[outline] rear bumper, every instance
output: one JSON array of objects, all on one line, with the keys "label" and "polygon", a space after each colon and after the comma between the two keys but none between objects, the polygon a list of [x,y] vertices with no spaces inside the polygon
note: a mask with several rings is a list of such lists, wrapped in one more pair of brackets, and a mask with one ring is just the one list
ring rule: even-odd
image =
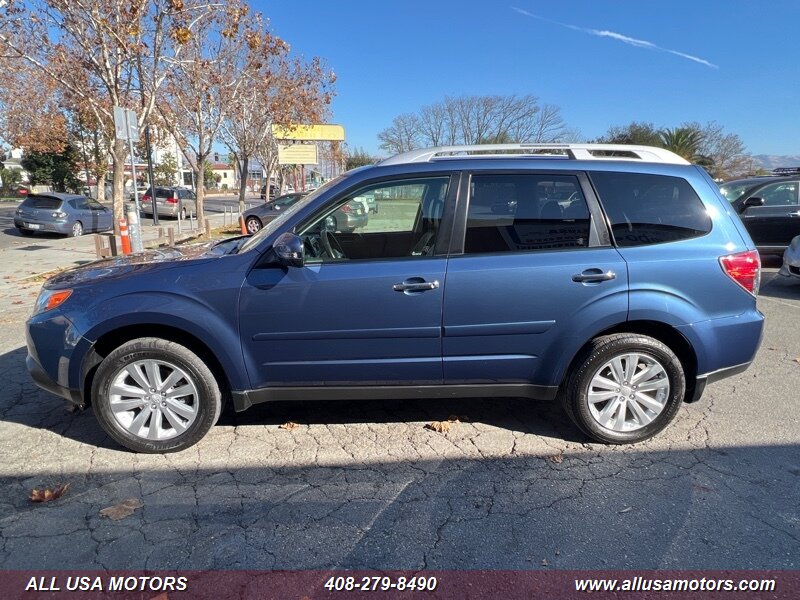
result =
[{"label": "rear bumper", "polygon": [[686,402],[691,403],[700,400],[704,392],[707,385],[725,378],[739,374],[747,370],[753,362],[749,362],[725,368],[698,376],[696,380],[695,385],[690,397],[686,397]]},{"label": "rear bumper", "polygon": [[[62,223],[46,222],[35,220],[27,220],[14,217],[14,224],[17,229],[24,229],[29,231],[38,232],[57,233],[66,235],[70,233],[73,226],[66,222]],[[30,227],[30,225],[35,225],[39,227]]]}]

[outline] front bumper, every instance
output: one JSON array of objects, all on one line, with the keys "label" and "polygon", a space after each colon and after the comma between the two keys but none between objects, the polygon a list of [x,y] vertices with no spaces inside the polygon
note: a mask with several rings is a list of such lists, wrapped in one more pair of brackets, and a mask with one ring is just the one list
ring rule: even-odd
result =
[{"label": "front bumper", "polygon": [[74,390],[61,385],[50,377],[36,360],[29,354],[26,358],[26,368],[37,386],[51,393],[70,401],[77,405],[82,405],[84,403],[79,390]]},{"label": "front bumper", "polygon": [[785,251],[783,257],[783,262],[779,272],[780,275],[790,277],[800,277],[800,240],[796,237]]},{"label": "front bumper", "polygon": [[79,405],[84,404],[81,386],[85,374],[82,370],[83,359],[91,348],[91,343],[79,334],[70,320],[57,309],[31,317],[26,324],[26,341],[28,353],[26,360],[26,367],[35,383],[43,389]]}]

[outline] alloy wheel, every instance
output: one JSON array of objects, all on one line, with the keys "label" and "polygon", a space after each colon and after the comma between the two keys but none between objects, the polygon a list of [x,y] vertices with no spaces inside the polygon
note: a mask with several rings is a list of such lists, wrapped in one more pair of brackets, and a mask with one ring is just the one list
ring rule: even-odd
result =
[{"label": "alloy wheel", "polygon": [[120,426],[132,435],[149,440],[165,440],[173,438],[185,432],[197,419],[199,404],[199,396],[197,384],[186,371],[169,362],[158,360],[146,359],[133,362],[124,367],[113,377],[109,392],[109,404],[115,419]]},{"label": "alloy wheel", "polygon": [[647,354],[635,353],[618,354],[595,371],[588,386],[587,401],[591,415],[600,426],[616,432],[631,432],[645,427],[661,414],[665,407],[670,395],[670,382],[665,368],[659,361]]}]

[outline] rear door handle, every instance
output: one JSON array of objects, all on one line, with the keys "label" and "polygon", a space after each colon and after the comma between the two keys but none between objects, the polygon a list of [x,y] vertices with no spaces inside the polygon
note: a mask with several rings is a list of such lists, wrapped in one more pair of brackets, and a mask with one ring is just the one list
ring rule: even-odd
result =
[{"label": "rear door handle", "polygon": [[605,272],[598,268],[594,268],[592,269],[588,269],[578,274],[574,274],[571,279],[575,282],[586,283],[596,283],[616,279],[616,273],[610,270]]},{"label": "rear door handle", "polygon": [[427,282],[419,278],[411,278],[401,283],[393,284],[393,290],[399,292],[418,292],[436,289],[439,288],[439,283],[437,279],[431,282]]}]

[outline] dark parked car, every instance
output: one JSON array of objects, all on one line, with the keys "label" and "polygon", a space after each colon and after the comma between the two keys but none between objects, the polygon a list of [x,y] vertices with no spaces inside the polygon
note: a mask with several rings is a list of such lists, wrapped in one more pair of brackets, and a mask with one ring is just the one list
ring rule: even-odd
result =
[{"label": "dark parked car", "polygon": [[248,233],[254,233],[261,229],[265,223],[273,219],[283,211],[307,194],[305,192],[295,193],[282,195],[262,205],[256,206],[243,212]]},{"label": "dark parked car", "polygon": [[[257,232],[267,223],[307,194],[309,192],[297,192],[283,195],[263,205],[254,207],[243,213],[247,230],[251,234]],[[334,232],[353,232],[356,228],[363,227],[368,223],[367,209],[361,201],[354,200],[340,207],[329,216],[326,222],[329,229]]]},{"label": "dark parked car", "polygon": [[45,194],[31,194],[23,201],[15,212],[14,225],[23,235],[32,235],[38,232],[52,232],[76,237],[88,232],[100,232],[110,230],[113,225],[113,214],[109,209],[93,199],[78,195],[49,192]]},{"label": "dark parked car", "polygon": [[[660,148],[573,144],[456,147],[416,150],[340,176],[293,204],[254,235],[103,260],[62,272],[45,283],[27,325],[27,368],[38,385],[80,405],[91,404],[103,429],[120,444],[140,452],[172,452],[196,444],[217,421],[225,398],[240,412],[257,403],[282,400],[467,397],[520,396],[533,400],[558,400],[575,423],[591,438],[608,444],[644,441],[667,426],[685,402],[698,401],[707,384],[747,369],[760,345],[764,317],[755,307],[761,268],[753,242],[704,169]],[[359,197],[372,193],[381,199],[380,211],[363,231],[346,232],[329,227],[330,217]]]},{"label": "dark parked car", "polygon": [[789,177],[760,177],[730,181],[720,185],[720,191],[730,202],[739,215],[757,247],[762,254],[781,254],[789,245],[794,237],[800,234],[800,199],[798,193],[800,189],[800,174]]},{"label": "dark parked car", "polygon": [[[185,218],[191,213],[196,213],[196,195],[190,190],[177,187],[156,186],[156,205],[159,217],[164,216]],[[141,198],[141,209],[144,214],[152,215],[153,211],[152,196],[152,187]]]}]

